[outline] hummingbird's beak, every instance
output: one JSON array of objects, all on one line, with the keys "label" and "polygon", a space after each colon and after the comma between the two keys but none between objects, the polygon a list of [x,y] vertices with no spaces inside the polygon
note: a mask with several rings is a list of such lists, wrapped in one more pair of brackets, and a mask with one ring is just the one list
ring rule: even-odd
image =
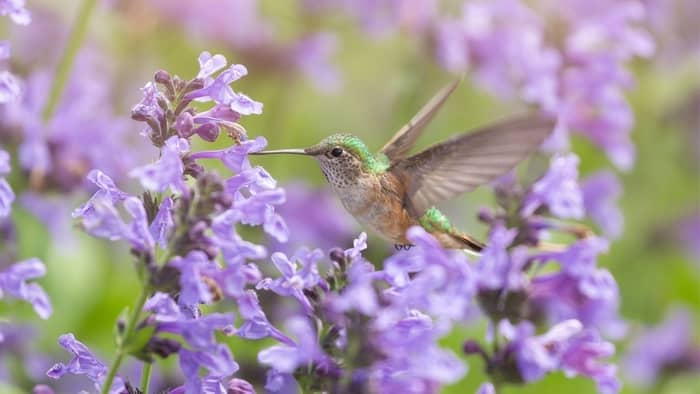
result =
[{"label": "hummingbird's beak", "polygon": [[305,149],[282,149],[278,150],[271,150],[255,152],[251,152],[248,154],[255,155],[265,155],[284,154],[307,155],[309,155],[306,151]]}]

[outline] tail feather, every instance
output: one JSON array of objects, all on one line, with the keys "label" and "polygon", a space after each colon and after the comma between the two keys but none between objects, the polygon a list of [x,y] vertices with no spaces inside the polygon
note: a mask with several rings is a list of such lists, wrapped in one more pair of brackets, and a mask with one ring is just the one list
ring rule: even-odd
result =
[{"label": "tail feather", "polygon": [[485,244],[482,242],[468,235],[460,233],[453,233],[455,234],[450,234],[452,238],[459,242],[463,246],[470,251],[474,252],[479,253],[485,248]]}]

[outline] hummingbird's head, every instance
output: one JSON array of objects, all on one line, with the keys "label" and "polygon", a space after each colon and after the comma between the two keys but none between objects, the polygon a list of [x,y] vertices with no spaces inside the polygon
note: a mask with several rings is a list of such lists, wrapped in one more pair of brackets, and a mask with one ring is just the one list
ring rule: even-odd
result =
[{"label": "hummingbird's head", "polygon": [[347,187],[353,185],[358,177],[364,174],[384,171],[388,166],[388,160],[380,162],[376,157],[372,155],[367,147],[362,140],[355,136],[350,134],[334,134],[324,139],[317,144],[304,150],[306,154],[312,156],[318,161],[322,171],[329,182],[336,187]]},{"label": "hummingbird's head", "polygon": [[338,133],[324,139],[317,144],[305,149],[290,149],[259,151],[249,153],[256,155],[283,154],[293,154],[311,156],[317,160],[326,178],[333,186],[342,188],[354,185],[357,178],[364,174],[384,172],[389,166],[389,159],[383,154],[372,155],[366,145],[355,135]]}]

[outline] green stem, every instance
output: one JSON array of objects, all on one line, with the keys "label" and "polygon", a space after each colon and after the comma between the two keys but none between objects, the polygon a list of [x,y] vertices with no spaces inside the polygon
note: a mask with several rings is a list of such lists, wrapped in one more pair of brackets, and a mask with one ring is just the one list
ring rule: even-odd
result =
[{"label": "green stem", "polygon": [[101,392],[103,394],[108,394],[110,388],[125,354],[124,349],[125,345],[129,343],[136,327],[140,315],[149,293],[148,287],[145,287],[141,292],[137,301],[128,318],[123,335],[117,344],[117,351],[115,359],[112,364],[106,379],[103,384]]},{"label": "green stem", "polygon": [[97,0],[84,0],[79,10],[78,16],[68,40],[68,42],[56,70],[53,80],[54,81],[45,104],[42,114],[44,121],[48,121],[53,115],[56,109],[58,102],[67,82],[69,75],[71,69],[78,51],[83,43],[87,30],[90,16],[96,5]]},{"label": "green stem", "polygon": [[140,388],[142,393],[147,394],[149,393],[150,378],[151,374],[152,367],[152,363],[148,362],[145,362],[143,368],[141,379]]}]

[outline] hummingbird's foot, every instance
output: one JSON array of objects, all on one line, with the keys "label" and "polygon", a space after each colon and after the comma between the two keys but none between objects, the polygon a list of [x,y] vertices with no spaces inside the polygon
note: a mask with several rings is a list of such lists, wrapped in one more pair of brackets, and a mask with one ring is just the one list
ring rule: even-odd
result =
[{"label": "hummingbird's foot", "polygon": [[409,250],[415,245],[409,244],[394,244],[394,246],[395,250],[399,251],[400,250]]}]

